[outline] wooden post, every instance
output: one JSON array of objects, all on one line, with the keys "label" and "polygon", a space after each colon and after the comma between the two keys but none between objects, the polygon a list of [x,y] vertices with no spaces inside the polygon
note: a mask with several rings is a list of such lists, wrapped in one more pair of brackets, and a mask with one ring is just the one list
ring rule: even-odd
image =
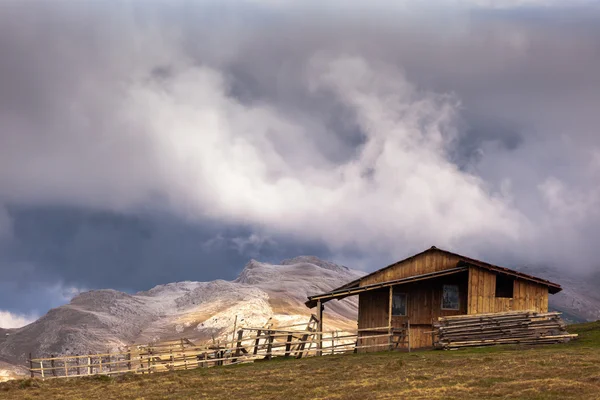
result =
[{"label": "wooden post", "polygon": [[235,342],[235,337],[237,326],[237,321],[238,317],[236,314],[234,322],[234,326],[232,336],[232,343],[231,347],[233,348],[234,340]]},{"label": "wooden post", "polygon": [[128,352],[127,353],[126,358],[128,362],[127,363],[127,367],[130,372],[131,368],[131,348],[128,348]]},{"label": "wooden post", "polygon": [[410,320],[407,320],[407,333],[408,349],[409,354],[411,351],[410,334]]},{"label": "wooden post", "polygon": [[56,376],[56,370],[54,369],[55,367],[55,362],[54,357],[55,357],[52,353],[51,355],[51,361],[52,375],[55,376]]},{"label": "wooden post", "polygon": [[323,314],[324,306],[321,301],[322,300],[318,300],[317,303],[318,320],[317,331],[317,356],[321,356],[322,354],[322,344],[323,322]]},{"label": "wooden post", "polygon": [[88,375],[91,375],[92,373],[92,363],[91,354],[88,354],[87,362],[88,366],[87,369]]},{"label": "wooden post", "polygon": [[30,374],[31,378],[34,378],[33,363],[32,357],[32,353],[29,353],[29,360],[30,370]]},{"label": "wooden post", "polygon": [[258,351],[259,341],[260,343],[260,337],[262,333],[262,331],[260,330],[258,330],[255,342],[254,350],[253,351],[253,355],[256,355]]},{"label": "wooden post", "polygon": [[76,362],[77,368],[76,366],[77,375],[78,377],[81,373],[80,372],[80,359],[79,354],[76,354]]},{"label": "wooden post", "polygon": [[68,377],[68,359],[66,358],[64,358],[63,361],[65,373],[65,376]]},{"label": "wooden post", "polygon": [[[237,342],[236,344],[235,357],[239,357],[241,352],[242,341],[243,333],[243,329],[240,329],[238,332]],[[234,357],[233,362],[237,361],[237,358],[235,358]]]},{"label": "wooden post", "polygon": [[102,356],[98,356],[98,373],[102,373],[103,371],[102,360]]},{"label": "wooden post", "polygon": [[40,366],[41,376],[43,380],[45,378],[44,369],[43,362],[44,361],[40,360]]},{"label": "wooden post", "polygon": [[152,359],[153,351],[151,347],[149,347],[148,350],[148,360],[147,358],[148,373],[154,372],[153,371],[153,361]]},{"label": "wooden post", "polygon": [[389,349],[391,352],[392,348],[392,323],[393,301],[393,286],[389,286],[389,297],[388,318],[388,341]]},{"label": "wooden post", "polygon": [[331,346],[332,346],[331,350],[331,354],[334,355],[335,343],[335,335],[334,337],[335,332],[333,330],[331,333]]},{"label": "wooden post", "polygon": [[273,339],[274,339],[272,331],[269,330],[268,333],[268,337],[267,354],[265,358],[269,360],[272,358],[272,349]]},{"label": "wooden post", "polygon": [[285,353],[284,357],[287,358],[290,356],[291,345],[292,339],[293,338],[292,334],[289,334],[287,337],[285,349]]},{"label": "wooden post", "polygon": [[113,368],[112,367],[111,360],[110,349],[107,349],[107,368],[109,372],[112,372]]}]

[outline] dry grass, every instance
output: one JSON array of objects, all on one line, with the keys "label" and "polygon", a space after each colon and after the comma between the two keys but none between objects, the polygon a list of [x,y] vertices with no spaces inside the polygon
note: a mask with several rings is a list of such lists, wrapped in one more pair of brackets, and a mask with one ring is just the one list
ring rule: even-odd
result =
[{"label": "dry grass", "polygon": [[411,353],[386,353],[333,356],[300,360],[277,360],[244,365],[156,374],[149,376],[131,375],[114,378],[98,377],[48,381],[24,380],[0,384],[0,399],[202,399],[385,399],[485,399],[492,398],[515,399],[600,399],[600,322],[571,326],[568,331],[580,334],[580,340],[569,344],[530,348],[503,347],[450,351],[426,351]]}]

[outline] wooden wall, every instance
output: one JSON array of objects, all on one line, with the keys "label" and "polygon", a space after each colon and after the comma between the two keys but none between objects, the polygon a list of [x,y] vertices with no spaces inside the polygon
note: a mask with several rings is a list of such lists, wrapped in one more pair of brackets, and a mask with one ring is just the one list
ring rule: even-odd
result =
[{"label": "wooden wall", "polygon": [[525,310],[533,310],[539,312],[547,312],[548,308],[548,287],[536,283],[520,279],[515,279],[513,287],[513,298],[499,298],[495,297],[496,281],[496,273],[481,268],[471,267],[469,270],[469,283],[468,310],[468,314],[488,313],[508,311]]},{"label": "wooden wall", "polygon": [[[432,346],[431,333],[432,327],[432,322],[441,316],[458,315],[467,314],[467,304],[468,295],[467,290],[468,276],[467,272],[399,286],[394,290],[407,294],[407,316],[392,316],[392,327],[401,328],[409,319],[411,326],[410,339],[412,348]],[[389,288],[359,294],[359,307],[358,328],[362,329],[387,326],[389,313]],[[442,294],[442,288],[444,284],[454,284],[459,286],[459,310],[441,310]],[[375,338],[371,339],[365,339],[363,345],[387,344],[387,339]],[[387,350],[384,346],[366,349],[368,351]],[[362,337],[377,334],[373,332],[362,332]]]},{"label": "wooden wall", "polygon": [[440,251],[430,251],[394,265],[379,271],[370,276],[366,277],[360,281],[360,285],[363,286],[374,283],[399,279],[422,274],[439,271],[447,269],[456,268],[460,258],[456,256],[444,253]]},{"label": "wooden wall", "polygon": [[[369,328],[375,328],[388,326],[389,294],[389,289],[385,288],[380,290],[364,292],[359,295],[359,304],[358,329],[363,330]],[[369,338],[358,341],[360,346],[374,346],[372,347],[359,349],[359,352],[380,351],[388,350],[383,346],[375,346],[388,343],[387,338]],[[384,333],[386,331],[379,330],[377,331],[365,331],[359,332],[359,336],[371,336]]]}]

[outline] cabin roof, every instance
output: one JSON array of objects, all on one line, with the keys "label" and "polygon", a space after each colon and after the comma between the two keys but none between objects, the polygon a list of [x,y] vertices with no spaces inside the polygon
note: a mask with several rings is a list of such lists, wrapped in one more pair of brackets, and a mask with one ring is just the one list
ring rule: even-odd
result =
[{"label": "cabin roof", "polygon": [[[353,290],[352,294],[359,293],[363,287],[370,287],[376,285],[379,287],[389,286],[404,283],[415,280],[428,279],[442,275],[432,275],[436,273],[418,275],[394,281],[386,281],[360,287],[360,286],[361,280],[410,260],[430,252],[439,252],[460,258],[455,268],[438,272],[444,272],[455,271],[452,273],[461,272],[456,269],[468,268],[470,266],[481,268],[508,275],[514,276],[521,279],[534,282],[548,287],[549,293],[554,294],[559,292],[563,289],[559,284],[527,274],[464,256],[432,246],[432,247],[424,251],[394,263],[348,283],[329,292],[320,295],[310,296],[305,304],[309,307],[312,308],[318,299],[325,299],[340,298],[347,297],[337,293],[344,293]],[[356,291],[359,287],[359,291]]]}]

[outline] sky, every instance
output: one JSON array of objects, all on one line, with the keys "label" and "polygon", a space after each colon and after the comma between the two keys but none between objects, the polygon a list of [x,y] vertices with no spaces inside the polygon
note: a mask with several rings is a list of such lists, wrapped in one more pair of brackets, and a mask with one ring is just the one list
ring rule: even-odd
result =
[{"label": "sky", "polygon": [[273,262],[303,254],[315,255],[369,272],[434,245],[509,267],[538,266],[585,274],[598,272],[600,219],[600,3],[514,0],[368,1],[240,1],[153,2],[3,1],[0,9],[0,327],[19,327],[86,290],[111,288],[132,293],[159,284],[184,280],[234,279],[249,259]]}]

